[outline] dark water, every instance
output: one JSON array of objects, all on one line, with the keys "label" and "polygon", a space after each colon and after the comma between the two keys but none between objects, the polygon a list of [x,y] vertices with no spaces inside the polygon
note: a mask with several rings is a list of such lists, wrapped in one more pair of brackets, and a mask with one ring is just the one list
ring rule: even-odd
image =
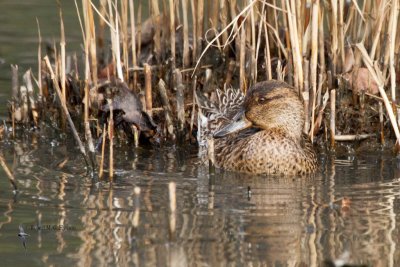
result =
[{"label": "dark water", "polygon": [[[351,263],[372,266],[400,266],[399,236],[400,220],[400,173],[397,160],[388,153],[377,151],[347,154],[343,156],[320,155],[320,170],[313,176],[299,178],[265,177],[219,172],[211,177],[206,166],[198,165],[195,148],[137,148],[124,144],[116,144],[115,181],[111,187],[107,181],[96,183],[86,175],[84,163],[77,150],[74,142],[50,129],[44,128],[33,136],[23,135],[12,141],[0,141],[0,148],[17,181],[19,192],[15,195],[2,168],[0,170],[0,266],[321,266],[325,260],[346,259]],[[43,36],[58,38],[58,24],[55,2],[41,0],[21,1],[1,0],[0,10],[11,10],[0,14],[0,55],[6,62],[0,66],[0,115],[5,116],[5,104],[9,95],[9,63],[18,63],[23,69],[36,64],[36,15],[41,22]],[[76,18],[73,1],[63,1],[66,28],[72,48],[79,47],[80,33]],[[176,184],[176,212],[170,210],[169,186],[171,182]],[[21,224],[28,235],[25,249],[17,235]],[[135,188],[140,188],[140,195],[135,194]]]}]

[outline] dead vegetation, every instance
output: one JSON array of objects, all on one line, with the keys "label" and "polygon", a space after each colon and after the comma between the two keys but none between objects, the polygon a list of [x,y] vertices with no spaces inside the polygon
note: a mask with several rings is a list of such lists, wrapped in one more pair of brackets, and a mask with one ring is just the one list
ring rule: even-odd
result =
[{"label": "dead vegetation", "polygon": [[[399,125],[400,118],[397,102],[397,85],[400,75],[399,65],[400,37],[398,33],[399,0],[359,1],[332,0],[328,1],[260,0],[241,1],[177,0],[149,1],[149,10],[145,12],[144,1],[122,0],[101,0],[97,6],[89,0],[76,2],[82,33],[83,55],[66,55],[65,48],[67,44],[60,10],[60,42],[53,48],[54,54],[43,57],[39,30],[38,77],[29,71],[23,75],[23,84],[19,85],[19,71],[17,66],[12,66],[12,99],[10,103],[10,123],[14,135],[19,126],[39,126],[50,120],[66,132],[72,131],[82,153],[96,170],[96,154],[104,155],[104,141],[108,138],[110,161],[108,167],[112,169],[113,137],[131,138],[136,145],[140,141],[161,145],[167,143],[194,143],[198,127],[196,117],[198,104],[194,95],[202,94],[211,99],[215,98],[216,88],[238,87],[244,92],[255,82],[267,79],[280,79],[294,85],[303,99],[307,117],[304,132],[321,145],[334,148],[337,141],[350,141],[372,138],[378,142],[391,144],[396,150],[400,140]],[[102,153],[96,151],[95,140],[103,140]],[[82,125],[83,133],[76,130],[74,124]]]}]

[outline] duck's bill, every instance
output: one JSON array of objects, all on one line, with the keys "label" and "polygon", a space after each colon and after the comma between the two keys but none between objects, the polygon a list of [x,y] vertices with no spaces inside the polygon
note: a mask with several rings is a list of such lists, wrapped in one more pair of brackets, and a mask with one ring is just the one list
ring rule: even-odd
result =
[{"label": "duck's bill", "polygon": [[219,130],[214,133],[214,138],[221,138],[225,136],[239,131],[250,127],[252,126],[252,123],[248,120],[246,118],[243,111],[243,113],[239,114],[242,116],[235,116],[234,121],[226,126]]}]

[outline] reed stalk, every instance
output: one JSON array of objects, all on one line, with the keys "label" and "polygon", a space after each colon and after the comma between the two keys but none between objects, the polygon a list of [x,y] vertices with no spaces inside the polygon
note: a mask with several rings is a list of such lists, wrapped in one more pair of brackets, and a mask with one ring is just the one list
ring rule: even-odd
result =
[{"label": "reed stalk", "polygon": [[139,132],[138,128],[134,125],[131,126],[134,138],[134,146],[137,147],[138,147],[139,143]]},{"label": "reed stalk", "polygon": [[319,61],[319,72],[326,77],[326,72],[325,53],[325,48],[324,29],[324,9],[322,5],[320,5],[319,19],[318,28],[318,41]]},{"label": "reed stalk", "polygon": [[146,108],[145,106],[146,112],[150,115],[148,116],[152,116],[152,83],[151,85],[152,77],[152,73],[151,68],[148,64],[144,64],[145,85],[145,100]]},{"label": "reed stalk", "polygon": [[183,68],[185,68],[189,67],[190,62],[189,47],[189,31],[188,16],[187,11],[188,13],[188,0],[182,0],[182,4],[183,24]]},{"label": "reed stalk", "polygon": [[241,88],[242,92],[246,92],[246,82],[245,69],[246,61],[245,63],[246,57],[245,59],[246,51],[246,39],[245,34],[246,32],[244,22],[242,22],[242,25],[240,29],[240,61],[239,66],[240,90]]},{"label": "reed stalk", "polygon": [[373,63],[366,50],[363,44],[359,43],[355,45],[360,51],[361,52],[363,61],[367,67],[374,80],[378,86],[379,92],[383,100],[392,125],[392,127],[396,136],[397,142],[397,144],[400,144],[400,134],[395,115],[393,111],[392,107],[386,93],[384,89],[384,81],[382,75],[382,74]]},{"label": "reed stalk", "polygon": [[174,10],[175,5],[175,1],[173,0],[169,0],[169,6],[170,30],[170,45],[172,61],[172,71],[174,71],[176,67],[176,48],[175,41],[176,43],[175,30],[175,8]]},{"label": "reed stalk", "polygon": [[22,114],[21,118],[24,123],[27,123],[29,119],[29,109],[28,100],[27,89],[25,85],[21,85],[23,86],[20,86],[20,94],[21,116]]},{"label": "reed stalk", "polygon": [[[222,29],[226,28],[227,24],[228,8],[227,1],[219,1],[220,5],[219,7],[220,13],[220,25]],[[222,43],[225,44],[226,44],[228,39],[228,35],[226,31],[224,31],[222,35]],[[223,52],[226,52],[227,47],[225,45],[225,51]]]},{"label": "reed stalk", "polygon": [[392,102],[395,103],[396,101],[396,81],[395,60],[395,48],[396,34],[399,28],[398,27],[399,6],[399,2],[398,0],[394,0],[393,2],[392,0],[391,15],[391,22],[390,26],[392,26],[388,29],[389,33],[389,54],[390,76],[391,92]]},{"label": "reed stalk", "polygon": [[3,156],[1,154],[0,157],[0,164],[2,167],[8,178],[10,183],[13,187],[14,191],[14,195],[18,190],[15,177],[14,176],[8,167]]},{"label": "reed stalk", "polygon": [[66,101],[66,72],[65,74],[66,68],[65,69],[66,61],[66,50],[65,52],[66,44],[65,35],[63,18],[62,13],[62,9],[60,5],[59,9],[60,23],[60,27],[61,37],[60,42],[61,62],[61,66],[60,70],[61,82],[62,96],[64,101]]},{"label": "reed stalk", "polygon": [[197,80],[197,76],[195,75],[192,80],[192,102],[193,102],[192,106],[191,117],[190,124],[189,133],[192,133],[193,129],[196,106],[197,104],[198,106],[197,100],[196,102],[197,97],[196,92]]},{"label": "reed stalk", "polygon": [[[160,27],[156,25],[155,30],[154,41],[156,57],[159,61],[161,54],[161,34]],[[153,24],[160,25],[158,22],[159,22],[160,18],[160,12],[158,0],[152,0],[151,3],[151,10],[152,14]]]},{"label": "reed stalk", "polygon": [[173,128],[172,113],[171,106],[170,106],[167,94],[166,86],[165,82],[161,79],[159,80],[158,87],[159,93],[162,105],[164,110],[167,132],[171,139],[175,140],[174,126]]},{"label": "reed stalk", "polygon": [[99,169],[99,178],[102,179],[104,171],[104,166],[105,148],[105,144],[107,132],[106,124],[105,123],[103,127],[102,140],[101,157]]},{"label": "reed stalk", "polygon": [[113,182],[114,172],[114,153],[113,149],[114,127],[113,108],[113,103],[112,99],[107,99],[108,104],[109,106],[110,114],[108,124],[108,128],[109,148],[109,180],[111,184]]},{"label": "reed stalk", "polygon": [[[250,9],[250,21],[251,31],[250,29],[251,37],[251,49],[250,68],[250,72],[253,83],[257,81],[257,56],[256,58],[257,48],[256,31],[255,20],[256,22],[255,14],[254,10],[256,5],[252,5],[254,6]],[[252,0],[248,0],[250,5]],[[260,27],[260,33],[262,28],[263,27]]]},{"label": "reed stalk", "polygon": [[339,7],[338,11],[339,19],[339,29],[338,27],[339,32],[338,35],[339,33],[338,39],[339,37],[340,55],[341,61],[340,68],[341,73],[345,64],[345,51],[344,28],[344,0],[339,0]]},{"label": "reed stalk", "polygon": [[[311,133],[315,132],[314,131],[315,113],[316,101],[317,81],[317,77],[318,43],[318,28],[319,22],[318,24],[319,12],[319,0],[315,0],[312,4],[311,27],[311,56],[310,73],[312,93],[312,99],[311,122]],[[314,134],[311,134],[311,141],[313,141]]]},{"label": "reed stalk", "polygon": [[196,37],[197,43],[196,60],[197,60],[199,55],[200,55],[202,50],[203,34],[204,30],[203,32],[204,23],[202,18],[204,17],[204,0],[197,0],[197,8],[195,9],[197,12],[196,18],[197,18],[196,22],[197,22],[196,26],[196,30],[197,38]]},{"label": "reed stalk", "polygon": [[374,134],[361,134],[359,135],[335,135],[335,141],[357,141],[377,136]]},{"label": "reed stalk", "polygon": [[302,92],[304,108],[305,116],[305,121],[303,131],[304,133],[308,133],[308,132],[310,128],[310,111],[309,113],[310,108],[309,103],[310,95],[309,88],[310,90],[309,83],[309,68],[310,70],[309,64],[309,60],[305,59],[303,63],[304,75],[304,91]]},{"label": "reed stalk", "polygon": [[[135,12],[133,0],[129,0],[129,7],[130,19],[131,33],[130,31],[131,39],[131,48],[132,64],[133,68],[136,68],[137,66],[136,45],[136,36],[135,17]],[[135,90],[137,86],[137,72],[133,72],[133,88],[131,89]]]},{"label": "reed stalk", "polygon": [[377,103],[379,104],[379,115],[380,131],[380,142],[383,146],[385,143],[385,139],[384,128],[383,111],[383,107],[382,102]]},{"label": "reed stalk", "polygon": [[34,97],[34,91],[32,82],[31,77],[31,70],[29,70],[23,75],[23,79],[27,89],[27,98],[29,102],[30,111],[32,115],[32,118],[34,122],[35,126],[38,126],[38,122],[39,116],[37,109],[37,105],[35,100]]},{"label": "reed stalk", "polygon": [[36,17],[36,19],[38,30],[38,54],[37,58],[38,62],[38,84],[39,92],[38,96],[39,104],[42,100],[43,93],[42,80],[42,65],[41,67],[42,61],[42,53],[41,48],[42,44],[42,40],[39,21]]},{"label": "reed stalk", "polygon": [[378,13],[380,14],[378,17],[378,21],[375,26],[376,26],[375,33],[374,35],[372,44],[369,55],[372,60],[374,60],[379,41],[381,36],[381,32],[384,20],[385,20],[385,15],[387,8],[387,0],[382,0],[380,5],[378,6],[380,7]]},{"label": "reed stalk", "polygon": [[[267,79],[272,79],[272,73],[271,58],[271,54],[269,40],[269,33],[266,21],[263,20],[266,20],[265,13],[263,17],[262,15],[263,23],[260,25],[263,25],[265,34],[265,52],[264,50],[265,57],[265,61],[266,69]],[[263,6],[264,8],[264,5]]]},{"label": "reed stalk", "polygon": [[50,77],[52,81],[55,88],[56,93],[60,101],[62,109],[67,119],[72,131],[74,137],[78,144],[80,152],[84,157],[86,161],[87,164],[88,162],[85,148],[84,146],[80,139],[78,132],[77,132],[74,124],[69,113],[66,103],[63,99],[62,97],[62,93],[59,87],[58,81],[55,75],[50,62],[48,56],[45,56],[44,60],[45,60],[46,65],[50,73]]},{"label": "reed stalk", "polygon": [[331,0],[331,10],[330,14],[331,20],[330,19],[331,45],[331,49],[330,51],[332,59],[332,65],[331,69],[332,75],[334,78],[336,75],[337,60],[338,42],[338,27],[337,23],[338,19],[338,9],[337,0]]},{"label": "reed stalk", "polygon": [[125,71],[125,79],[128,83],[129,81],[129,70],[127,66],[128,66],[129,58],[129,51],[128,46],[129,48],[128,27],[128,8],[129,10],[128,0],[122,0],[120,10],[121,8],[120,14],[121,12],[120,18],[121,28],[122,48],[122,56],[123,54],[122,61],[126,66]]},{"label": "reed stalk", "polygon": [[141,31],[142,25],[142,4],[140,0],[139,3],[138,9],[137,24],[137,45],[138,43],[137,51],[137,55],[140,55],[141,53],[141,43],[142,29]]},{"label": "reed stalk", "polygon": [[334,149],[335,147],[335,143],[336,125],[336,89],[332,89],[330,92],[330,139],[331,149]]},{"label": "reed stalk", "polygon": [[194,0],[190,0],[191,7],[192,21],[192,28],[193,32],[192,36],[193,40],[192,44],[193,48],[192,53],[192,61],[195,62],[197,61],[197,31],[198,31],[197,27],[197,23],[198,17],[196,12],[197,8],[195,5],[195,4]]},{"label": "reed stalk", "polygon": [[174,74],[174,85],[176,93],[176,107],[177,111],[178,129],[178,134],[181,140],[179,141],[182,141],[184,136],[185,118],[185,113],[184,94],[184,90],[185,86],[183,85],[182,76],[182,75],[179,69],[175,69]]},{"label": "reed stalk", "polygon": [[299,92],[303,92],[303,79],[302,60],[302,56],[299,44],[299,41],[297,33],[298,32],[296,20],[296,15],[294,11],[295,5],[293,0],[291,0],[291,4],[289,4],[289,0],[286,0],[287,14],[288,24],[290,36],[290,40],[292,51],[294,71],[294,84],[296,88],[298,88]]}]

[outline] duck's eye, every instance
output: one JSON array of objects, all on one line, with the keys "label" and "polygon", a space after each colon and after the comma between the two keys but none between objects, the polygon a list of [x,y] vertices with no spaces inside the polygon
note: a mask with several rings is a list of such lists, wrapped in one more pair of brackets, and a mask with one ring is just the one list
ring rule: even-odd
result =
[{"label": "duck's eye", "polygon": [[264,104],[268,101],[267,100],[265,97],[260,97],[258,100],[258,103],[260,104]]}]

